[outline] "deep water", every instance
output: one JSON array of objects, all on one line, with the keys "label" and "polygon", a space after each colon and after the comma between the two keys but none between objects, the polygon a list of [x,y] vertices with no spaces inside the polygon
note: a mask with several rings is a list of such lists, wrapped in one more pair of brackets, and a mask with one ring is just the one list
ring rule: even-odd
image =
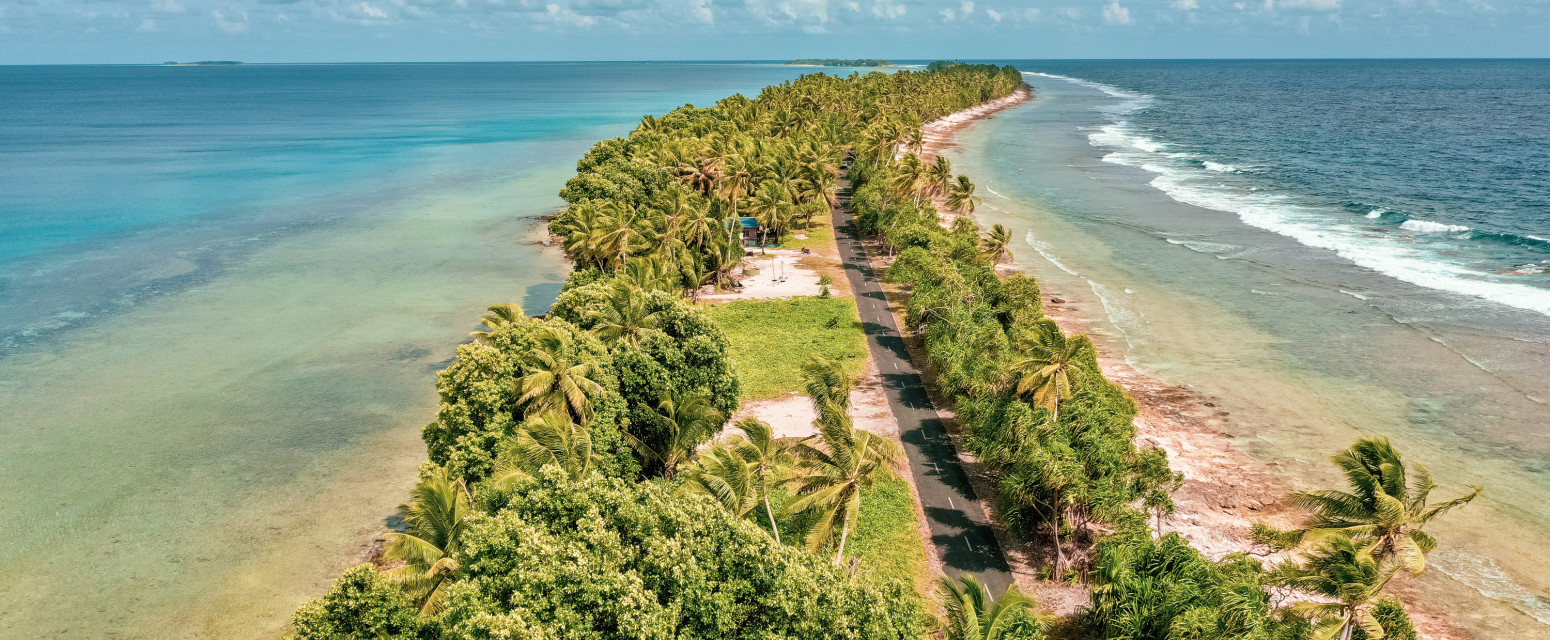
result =
[{"label": "deep water", "polygon": [[1038,98],[967,131],[953,159],[987,191],[981,221],[1007,224],[1023,239],[1015,261],[1094,318],[1099,340],[1145,372],[1202,392],[1229,415],[1241,449],[1283,470],[1292,489],[1338,482],[1326,458],[1362,435],[1384,435],[1435,474],[1446,497],[1475,482],[1488,486],[1485,498],[1433,526],[1443,543],[1426,577],[1404,583],[1465,627],[1487,637],[1550,637],[1550,436],[1550,275],[1550,123],[1550,63],[1540,61],[1223,61],[1219,62],[1019,61]]}]

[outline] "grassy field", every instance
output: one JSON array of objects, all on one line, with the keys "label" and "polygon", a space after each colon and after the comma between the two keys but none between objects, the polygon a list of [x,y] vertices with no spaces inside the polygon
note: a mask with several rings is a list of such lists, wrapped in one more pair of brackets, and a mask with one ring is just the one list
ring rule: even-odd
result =
[{"label": "grassy field", "polygon": [[[916,507],[907,481],[901,478],[891,478],[880,481],[863,492],[860,513],[856,527],[847,540],[845,553],[859,558],[861,566],[881,576],[904,581],[916,587],[918,592],[926,595],[929,586],[924,545],[918,530]],[[804,535],[811,523],[810,514],[781,514],[781,509],[792,497],[784,490],[777,490],[771,493],[771,503],[776,512],[783,543],[795,546],[805,545]],[[764,515],[761,508],[749,517],[756,517],[759,524],[765,526]],[[834,552],[832,548],[825,552],[831,556]]]},{"label": "grassy field", "polygon": [[803,389],[800,366],[813,353],[844,361],[852,374],[859,374],[867,362],[865,338],[854,301],[847,298],[800,297],[786,300],[764,300],[733,302],[709,308],[706,312],[729,334],[732,360],[742,382],[742,401],[748,401],[772,398]]}]

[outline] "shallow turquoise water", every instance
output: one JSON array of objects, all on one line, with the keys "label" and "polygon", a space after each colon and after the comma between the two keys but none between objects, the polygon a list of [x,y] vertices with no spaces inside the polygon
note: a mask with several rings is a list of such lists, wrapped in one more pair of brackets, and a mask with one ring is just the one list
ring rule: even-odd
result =
[{"label": "shallow turquoise water", "polygon": [[534,245],[542,216],[561,204],[556,194],[594,140],[627,133],[641,115],[757,89],[805,71],[774,65],[644,64],[459,64],[0,68],[0,91],[9,105],[0,125],[0,464],[0,560],[14,569],[1,586],[0,638],[275,637],[298,605],[359,556],[404,494],[424,453],[417,432],[435,413],[434,377],[489,303],[519,301],[535,311],[547,308],[568,267],[555,252]]}]

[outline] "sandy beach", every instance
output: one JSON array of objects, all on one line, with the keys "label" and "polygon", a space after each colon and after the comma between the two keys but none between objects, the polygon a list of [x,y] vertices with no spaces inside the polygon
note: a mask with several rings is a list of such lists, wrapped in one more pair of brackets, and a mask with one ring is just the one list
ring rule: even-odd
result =
[{"label": "sandy beach", "polygon": [[[1162,521],[1162,532],[1177,532],[1212,559],[1242,551],[1268,562],[1280,559],[1249,539],[1250,526],[1261,521],[1277,526],[1294,525],[1305,514],[1283,503],[1291,489],[1275,465],[1255,460],[1239,448],[1229,426],[1232,416],[1204,393],[1143,374],[1123,358],[1123,344],[1114,344],[1091,330],[1093,321],[1105,317],[1101,306],[1063,295],[1040,281],[1046,314],[1067,332],[1092,335],[1099,351],[1099,363],[1105,377],[1123,388],[1136,401],[1139,411],[1135,420],[1137,446],[1166,450],[1171,467],[1184,476],[1184,484],[1173,495],[1177,511]],[[997,532],[1022,589],[1037,596],[1043,608],[1057,615],[1071,615],[1088,602],[1085,588],[1038,580],[1036,568],[1048,561],[1046,543],[997,526]],[[957,147],[957,134],[994,114],[1035,99],[1026,88],[1011,96],[950,115],[923,126],[923,144],[917,153],[925,163]],[[1407,585],[1399,584],[1394,591],[1406,599],[1417,631],[1425,639],[1464,639],[1476,637],[1448,621],[1443,613],[1416,604]],[[960,453],[974,477],[977,492],[992,512],[993,481],[960,446]],[[958,216],[949,210],[940,194],[932,198],[945,227]],[[939,410],[955,429],[959,428],[947,399],[933,396]],[[910,346],[923,370],[926,360],[917,340]],[[1015,262],[997,267],[1004,275],[1023,271]],[[877,252],[873,261],[887,261]]]}]

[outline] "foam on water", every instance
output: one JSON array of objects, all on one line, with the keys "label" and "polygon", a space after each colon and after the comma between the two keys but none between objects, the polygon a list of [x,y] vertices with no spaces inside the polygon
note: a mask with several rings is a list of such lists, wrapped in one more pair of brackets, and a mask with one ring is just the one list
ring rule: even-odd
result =
[{"label": "foam on water", "polygon": [[[1237,215],[1244,223],[1292,238],[1305,245],[1331,250],[1347,260],[1411,284],[1467,295],[1550,316],[1550,289],[1506,281],[1497,274],[1480,271],[1442,257],[1434,247],[1342,222],[1327,208],[1306,204],[1293,194],[1244,185],[1223,184],[1217,177],[1226,172],[1207,168],[1207,164],[1223,168],[1230,166],[1206,160],[1196,162],[1190,154],[1164,153],[1170,145],[1139,132],[1122,116],[1149,105],[1152,97],[1088,81],[1047,74],[1033,74],[1072,81],[1123,100],[1112,112],[1113,121],[1088,133],[1089,143],[1108,152],[1101,160],[1105,162],[1134,167],[1158,175],[1149,183],[1179,202]],[[1410,219],[1399,228],[1421,234],[1465,234],[1471,228]],[[1221,254],[1217,249],[1187,242],[1168,240],[1198,251]],[[1367,218],[1380,217],[1387,211],[1380,208],[1367,214]]]},{"label": "foam on water", "polygon": [[1421,233],[1456,233],[1467,232],[1472,229],[1467,226],[1446,224],[1414,219],[1410,219],[1401,224],[1400,228]]},{"label": "foam on water", "polygon": [[1427,556],[1429,564],[1451,577],[1469,586],[1488,598],[1507,603],[1544,624],[1550,624],[1550,604],[1536,597],[1511,578],[1494,559],[1469,553],[1452,547],[1444,547]]},{"label": "foam on water", "polygon": [[1207,160],[1202,162],[1205,169],[1212,171],[1224,173],[1234,173],[1238,171],[1238,169],[1232,165],[1219,163]]}]

